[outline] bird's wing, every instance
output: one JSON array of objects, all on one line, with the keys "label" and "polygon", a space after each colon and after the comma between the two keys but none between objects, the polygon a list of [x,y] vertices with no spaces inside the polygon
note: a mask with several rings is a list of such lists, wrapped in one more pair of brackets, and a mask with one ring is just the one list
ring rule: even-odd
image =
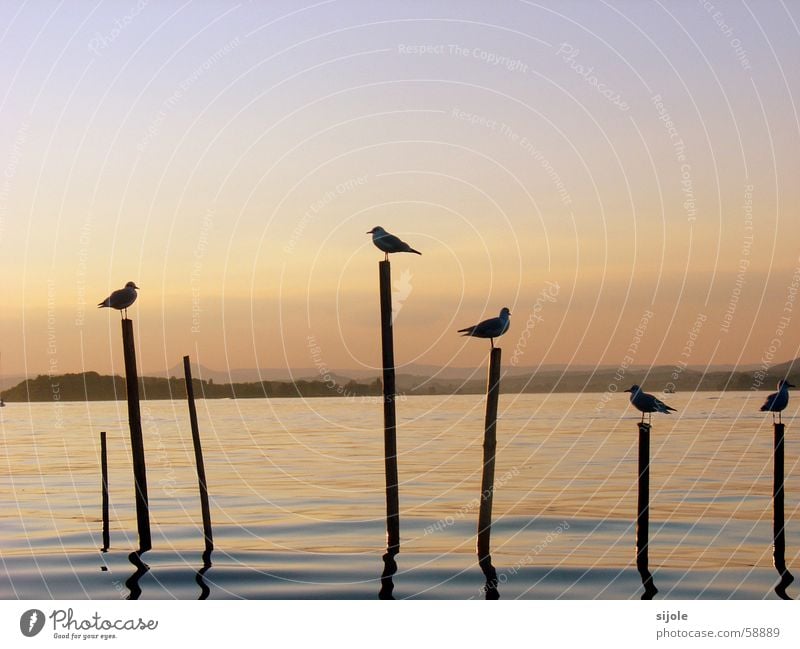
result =
[{"label": "bird's wing", "polygon": [[760,409],[760,411],[770,411],[779,393],[771,393],[766,399],[764,403]]},{"label": "bird's wing", "polygon": [[667,413],[670,411],[675,410],[657,398],[651,395],[652,400],[652,404],[655,410],[657,410],[663,413]]},{"label": "bird's wing", "polygon": [[403,250],[408,246],[400,239],[396,236],[388,233],[380,237],[380,238],[385,245],[389,248],[393,250],[399,251]]}]

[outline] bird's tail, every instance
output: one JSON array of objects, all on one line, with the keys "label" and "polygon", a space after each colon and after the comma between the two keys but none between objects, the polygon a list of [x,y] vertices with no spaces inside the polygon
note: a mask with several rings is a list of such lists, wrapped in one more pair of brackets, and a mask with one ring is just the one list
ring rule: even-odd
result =
[{"label": "bird's tail", "polygon": [[409,248],[409,252],[414,253],[416,254],[421,255],[422,253],[412,248]]},{"label": "bird's tail", "polygon": [[110,306],[108,302],[108,300],[106,300],[97,304],[98,308],[108,307]]},{"label": "bird's tail", "polygon": [[473,334],[476,327],[472,326],[459,330],[458,329],[458,333],[463,333],[464,336],[469,336]]}]

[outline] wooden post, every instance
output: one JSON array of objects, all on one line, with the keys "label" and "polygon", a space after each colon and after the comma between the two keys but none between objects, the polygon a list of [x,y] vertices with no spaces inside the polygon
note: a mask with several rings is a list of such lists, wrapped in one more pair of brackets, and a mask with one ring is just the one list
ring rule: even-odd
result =
[{"label": "wooden post", "polygon": [[781,578],[780,582],[775,588],[775,592],[783,599],[792,599],[786,592],[786,588],[794,581],[794,577],[787,569],[785,558],[785,525],[784,458],[785,426],[781,423],[774,423],[774,450],[773,485],[773,563]]},{"label": "wooden post", "polygon": [[189,356],[184,356],[183,360],[190,420],[200,495],[206,553],[213,550],[213,539],[209,505],[207,485],[196,411]]},{"label": "wooden post", "polygon": [[645,592],[642,599],[651,599],[657,591],[653,583],[653,579],[649,569],[649,555],[648,551],[649,539],[649,488],[650,438],[651,424],[639,421],[638,426],[639,439],[638,458],[638,490],[636,532],[636,566],[641,576]]},{"label": "wooden post", "polygon": [[100,432],[101,454],[102,507],[103,534],[103,544],[102,551],[107,552],[110,546],[109,519],[109,504],[108,481],[107,446],[106,431]]},{"label": "wooden post", "polygon": [[129,423],[133,461],[137,518],[139,541],[139,551],[143,552],[152,549],[151,538],[145,458],[139,401],[139,390],[132,321],[125,318],[121,320],[126,378]]},{"label": "wooden post", "polygon": [[393,342],[391,285],[391,273],[390,262],[386,260],[379,263],[382,355],[383,369],[384,437],[385,455],[387,531],[387,551],[399,551],[400,544],[399,519],[399,485],[397,461],[396,424],[395,398],[396,394]]},{"label": "wooden post", "polygon": [[483,450],[483,466],[481,490],[481,498],[479,514],[477,547],[479,562],[482,567],[486,562],[491,563],[490,552],[490,536],[491,530],[496,448],[496,424],[500,384],[501,348],[493,347],[491,351],[487,385],[487,396]]}]

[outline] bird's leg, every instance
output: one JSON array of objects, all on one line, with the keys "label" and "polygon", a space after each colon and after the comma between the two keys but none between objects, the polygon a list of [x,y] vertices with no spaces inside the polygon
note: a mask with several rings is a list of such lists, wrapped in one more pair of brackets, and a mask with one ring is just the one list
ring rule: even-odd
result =
[{"label": "bird's leg", "polygon": [[385,253],[385,261],[389,262],[387,261],[389,261],[388,258],[388,253],[389,252]]},{"label": "bird's leg", "polygon": [[491,346],[492,350],[494,348],[493,339],[494,338],[490,338]]}]

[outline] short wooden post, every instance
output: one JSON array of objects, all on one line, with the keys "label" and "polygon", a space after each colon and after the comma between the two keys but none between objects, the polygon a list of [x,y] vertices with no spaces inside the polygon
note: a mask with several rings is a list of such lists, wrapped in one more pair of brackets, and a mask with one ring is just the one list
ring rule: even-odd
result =
[{"label": "short wooden post", "polygon": [[183,359],[189,412],[199,488],[206,551],[210,552],[213,548],[213,539],[207,486],[204,463],[197,418],[189,356],[184,356]]},{"label": "short wooden post", "polygon": [[121,320],[125,367],[129,422],[133,462],[137,518],[139,541],[139,551],[143,552],[152,548],[151,538],[145,458],[140,412],[138,379],[132,320],[125,318]]},{"label": "short wooden post", "polygon": [[380,298],[383,375],[384,434],[386,489],[387,535],[387,548],[389,552],[398,551],[400,546],[399,517],[399,485],[397,461],[396,422],[395,399],[396,393],[393,342],[391,284],[391,270],[389,261],[379,261]]},{"label": "short wooden post", "polygon": [[107,445],[106,431],[100,432],[101,456],[101,469],[102,501],[103,543],[102,552],[108,551],[110,544],[109,521],[109,505],[108,482]]},{"label": "short wooden post", "polygon": [[483,447],[483,466],[479,515],[477,547],[479,562],[482,567],[487,563],[491,563],[490,550],[490,535],[491,531],[496,449],[496,425],[500,385],[501,347],[492,347],[488,373],[484,440]]}]

